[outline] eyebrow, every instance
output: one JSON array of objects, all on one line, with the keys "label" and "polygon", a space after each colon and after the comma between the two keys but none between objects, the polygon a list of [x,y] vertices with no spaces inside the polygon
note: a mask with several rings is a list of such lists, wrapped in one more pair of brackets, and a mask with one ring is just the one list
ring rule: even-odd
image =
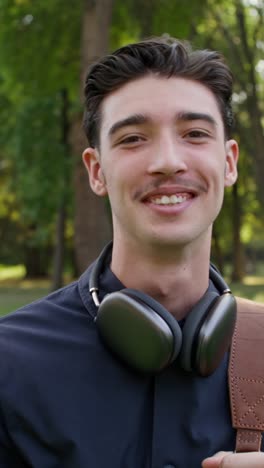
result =
[{"label": "eyebrow", "polygon": [[109,136],[113,136],[116,132],[124,127],[129,126],[138,125],[142,125],[149,121],[150,120],[146,115],[140,114],[134,114],[126,118],[120,120],[113,124],[110,128],[108,134]]},{"label": "eyebrow", "polygon": [[188,111],[181,111],[183,112],[179,112],[176,116],[176,120],[183,121],[189,121],[202,120],[207,122],[211,124],[212,126],[217,127],[217,123],[215,119],[209,114],[208,113],[204,113]]},{"label": "eyebrow", "polygon": [[[142,114],[134,114],[129,116],[114,123],[110,128],[108,134],[111,138],[117,131],[127,126],[140,125],[146,124],[152,120],[149,116]],[[215,119],[211,115],[207,113],[196,112],[190,111],[181,111],[175,115],[175,121],[181,121],[185,122],[189,121],[202,120],[207,122],[213,126],[217,128],[217,123]]]}]

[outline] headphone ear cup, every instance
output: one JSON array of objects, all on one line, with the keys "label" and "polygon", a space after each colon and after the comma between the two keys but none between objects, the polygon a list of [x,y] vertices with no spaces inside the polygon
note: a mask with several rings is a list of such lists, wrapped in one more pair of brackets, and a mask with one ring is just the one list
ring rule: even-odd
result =
[{"label": "headphone ear cup", "polygon": [[190,371],[194,370],[194,361],[195,345],[197,341],[198,335],[205,318],[207,315],[210,308],[219,296],[216,292],[208,292],[208,290],[205,294],[193,308],[189,313],[186,319],[182,332],[183,337],[183,341],[181,350],[180,355],[180,362],[183,369],[190,372]]},{"label": "headphone ear cup", "polygon": [[232,294],[224,294],[220,296],[212,292],[207,292],[199,302],[192,310],[187,319],[183,331],[183,344],[180,357],[182,367],[186,370],[195,370],[200,376],[208,376],[217,368],[224,356],[230,345],[236,322],[236,300]]},{"label": "headphone ear cup", "polygon": [[138,371],[153,373],[161,370],[172,362],[176,357],[180,351],[182,340],[182,332],[177,322],[163,306],[149,296],[133,289],[126,289],[106,295],[100,305],[97,316],[96,321],[100,335],[107,346],[122,360]]}]

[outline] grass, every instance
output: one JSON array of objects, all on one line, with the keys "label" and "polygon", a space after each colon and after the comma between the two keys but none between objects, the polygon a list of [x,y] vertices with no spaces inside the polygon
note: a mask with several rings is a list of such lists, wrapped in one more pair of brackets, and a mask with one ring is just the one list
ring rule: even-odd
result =
[{"label": "grass", "polygon": [[9,280],[20,280],[24,278],[26,271],[24,265],[5,266],[5,265],[0,264],[0,283]]},{"label": "grass", "polygon": [[46,280],[39,281],[29,281],[24,279],[25,275],[25,268],[23,265],[7,266],[0,264],[0,316],[8,313],[45,295],[50,291],[50,282]]},{"label": "grass", "polygon": [[237,296],[242,297],[253,300],[254,301],[264,303],[264,282],[263,285],[254,285],[238,284],[232,285],[232,290],[233,294]]},{"label": "grass", "polygon": [[4,284],[0,282],[0,316],[8,313],[24,305],[42,297],[48,293],[50,289],[49,285],[47,281],[43,282],[37,281],[31,282],[21,281],[21,283],[12,285],[10,282]]},{"label": "grass", "polygon": [[231,288],[233,293],[238,296],[247,298],[258,302],[263,302],[264,304],[264,276],[247,276],[246,278],[245,276],[243,283],[239,283],[231,284]]},{"label": "grass", "polygon": [[[50,291],[50,282],[47,280],[38,281],[40,280],[28,281],[23,278],[25,273],[23,266],[9,267],[4,267],[0,265],[0,316],[8,313],[24,305],[42,297]],[[240,283],[231,284],[232,292],[236,295],[260,302],[264,302],[264,276],[247,276],[242,284]]]}]

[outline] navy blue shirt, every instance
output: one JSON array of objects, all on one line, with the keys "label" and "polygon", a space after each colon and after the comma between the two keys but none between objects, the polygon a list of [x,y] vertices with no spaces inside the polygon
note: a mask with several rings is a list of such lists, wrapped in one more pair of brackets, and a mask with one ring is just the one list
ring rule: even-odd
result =
[{"label": "navy blue shirt", "polygon": [[[177,362],[155,376],[141,375],[129,368],[113,356],[100,340],[94,319],[97,311],[89,293],[88,282],[91,266],[78,281],[56,292],[1,319],[0,324],[0,468],[199,468],[203,459],[221,450],[234,450],[235,434],[231,424],[227,379],[227,355],[217,370],[208,378],[198,377],[182,370]],[[101,298],[105,294],[123,287],[108,267],[100,278]]]}]

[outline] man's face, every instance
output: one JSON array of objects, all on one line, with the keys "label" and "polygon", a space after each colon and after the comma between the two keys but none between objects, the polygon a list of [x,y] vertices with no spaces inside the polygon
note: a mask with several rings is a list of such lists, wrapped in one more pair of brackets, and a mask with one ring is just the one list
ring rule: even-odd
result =
[{"label": "man's face", "polygon": [[222,118],[214,95],[204,86],[194,81],[176,77],[166,78],[150,75],[129,83],[107,96],[102,103],[102,125],[100,135],[100,151],[89,148],[84,152],[84,161],[88,170],[92,189],[99,195],[108,194],[112,209],[114,238],[124,242],[140,243],[142,249],[144,245],[167,246],[181,246],[207,238],[213,223],[222,205],[224,187],[234,184],[237,176],[236,167],[238,152],[237,145],[234,140],[225,141]]}]

